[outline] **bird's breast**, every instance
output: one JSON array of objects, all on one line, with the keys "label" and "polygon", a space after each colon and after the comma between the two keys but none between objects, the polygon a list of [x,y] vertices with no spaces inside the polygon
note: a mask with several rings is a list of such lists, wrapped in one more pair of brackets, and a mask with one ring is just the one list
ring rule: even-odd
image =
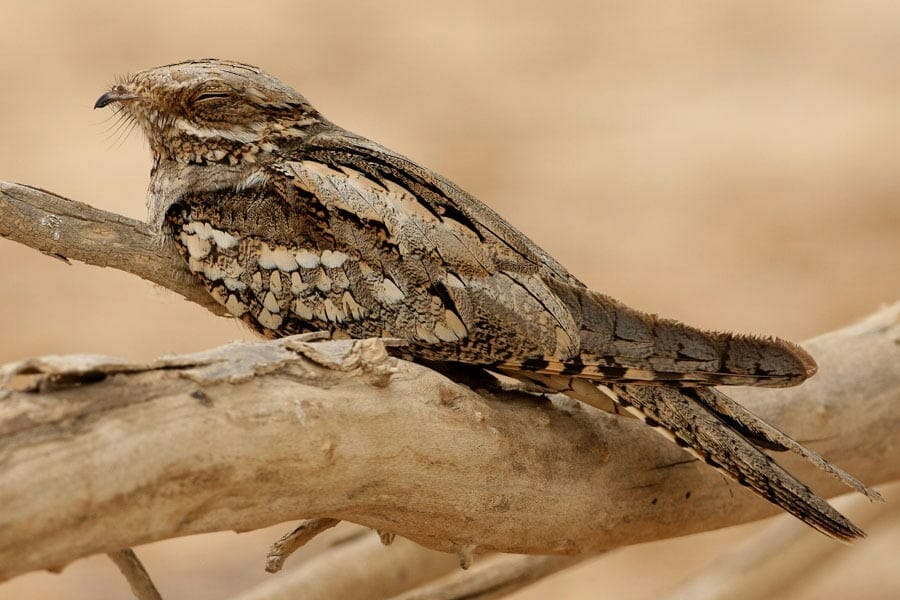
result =
[{"label": "bird's breast", "polygon": [[157,231],[161,230],[167,212],[172,205],[186,197],[220,191],[229,191],[245,189],[265,183],[266,177],[258,165],[206,165],[184,164],[173,161],[160,161],[154,169],[151,175],[147,198],[148,223]]}]

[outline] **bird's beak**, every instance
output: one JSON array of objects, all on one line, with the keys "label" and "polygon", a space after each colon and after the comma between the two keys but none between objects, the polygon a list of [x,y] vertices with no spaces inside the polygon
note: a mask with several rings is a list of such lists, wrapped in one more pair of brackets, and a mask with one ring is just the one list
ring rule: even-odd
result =
[{"label": "bird's beak", "polygon": [[117,85],[100,96],[95,103],[94,109],[102,108],[114,102],[134,99],[138,96],[121,85]]}]

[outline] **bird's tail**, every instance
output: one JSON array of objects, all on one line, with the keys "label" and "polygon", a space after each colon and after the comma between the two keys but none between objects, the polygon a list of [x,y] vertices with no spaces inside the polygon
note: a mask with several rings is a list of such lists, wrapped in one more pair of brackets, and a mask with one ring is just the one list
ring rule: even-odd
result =
[{"label": "bird's tail", "polygon": [[862,531],[763,452],[762,448],[781,451],[790,450],[804,457],[872,500],[882,501],[881,496],[844,471],[768,424],[727,396],[712,388],[678,388],[654,386],[612,385],[616,402],[659,432],[719,470],[814,528],[838,540],[849,541],[865,536]]},{"label": "bird's tail", "polygon": [[632,383],[648,385],[710,386],[719,385],[747,385],[769,387],[797,385],[815,373],[817,365],[810,355],[797,345],[782,339],[700,330],[675,321],[635,310],[614,299],[592,291],[549,279],[546,283],[563,304],[578,328],[575,355],[553,354],[507,360],[492,366],[502,370],[535,372],[550,376],[559,375],[589,379],[603,383]]}]

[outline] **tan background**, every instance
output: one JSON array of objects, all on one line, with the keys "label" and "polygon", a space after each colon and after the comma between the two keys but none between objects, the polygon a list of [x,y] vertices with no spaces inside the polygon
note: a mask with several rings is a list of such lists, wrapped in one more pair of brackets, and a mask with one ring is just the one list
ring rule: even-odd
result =
[{"label": "tan background", "polygon": [[[32,184],[133,217],[142,217],[149,158],[140,135],[109,134],[109,113],[90,108],[115,75],[188,58],[213,56],[255,63],[297,87],[330,118],[439,170],[493,206],[592,286],[638,307],[707,327],[752,331],[802,339],[853,320],[900,296],[900,5],[893,2],[596,2],[572,0],[501,2],[329,2],[0,2],[0,178]],[[0,239],[0,361],[47,353],[90,352],[145,358],[214,345],[247,335],[241,328],[125,274],[63,263]],[[739,529],[628,550],[551,579],[520,598],[655,597],[751,530]],[[173,598],[221,598],[264,577],[260,567],[265,547],[281,530],[252,534],[219,534],[162,543],[139,549],[163,591]],[[874,539],[848,550],[833,567],[785,598],[900,596],[900,577],[888,558],[899,546],[876,533]],[[122,598],[127,589],[106,559],[96,557],[70,565],[61,575],[33,574],[0,586],[0,598]]]}]

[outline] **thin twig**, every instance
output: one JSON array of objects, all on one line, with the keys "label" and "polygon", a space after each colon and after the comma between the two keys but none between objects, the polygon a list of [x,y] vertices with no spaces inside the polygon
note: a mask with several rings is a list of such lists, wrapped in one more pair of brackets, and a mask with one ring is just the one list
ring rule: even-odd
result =
[{"label": "thin twig", "polygon": [[321,533],[339,524],[341,520],[328,518],[303,520],[295,529],[285,535],[272,545],[267,555],[265,570],[270,573],[275,573],[281,570],[285,561],[290,555]]},{"label": "thin twig", "polygon": [[479,562],[469,570],[453,573],[420,588],[395,596],[390,600],[485,600],[502,597],[550,575],[572,566],[589,557],[553,556],[529,556],[508,555],[495,557]]},{"label": "thin twig", "polygon": [[[667,595],[667,600],[761,600],[788,595],[792,587],[806,583],[826,570],[842,555],[851,550],[845,545],[832,543],[798,521],[783,516],[775,520],[766,528],[737,546]],[[885,507],[870,503],[862,496],[847,496],[834,503],[843,513],[852,515],[856,523],[870,530],[882,522],[897,516],[899,507],[895,504]],[[894,491],[900,491],[900,487],[893,485]]]},{"label": "thin twig", "polygon": [[458,568],[455,555],[428,550],[399,536],[391,546],[385,548],[376,535],[368,531],[365,535],[335,546],[313,558],[296,569],[289,569],[238,595],[231,600],[374,600],[384,600],[404,591],[424,584]]},{"label": "thin twig", "polygon": [[114,552],[108,553],[109,558],[113,561],[125,577],[134,595],[137,600],[163,600],[143,565],[131,547]]}]

